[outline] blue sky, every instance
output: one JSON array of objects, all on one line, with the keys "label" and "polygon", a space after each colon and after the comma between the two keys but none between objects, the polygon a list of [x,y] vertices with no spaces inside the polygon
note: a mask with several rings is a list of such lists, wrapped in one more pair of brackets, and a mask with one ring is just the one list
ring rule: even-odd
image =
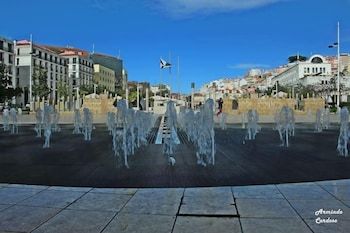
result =
[{"label": "blue sky", "polygon": [[130,80],[158,83],[160,79],[159,58],[167,59],[171,53],[171,63],[177,63],[177,57],[180,57],[180,82],[176,77],[176,67],[173,67],[171,76],[166,70],[162,72],[162,80],[172,85],[174,90],[189,91],[191,82],[195,82],[198,88],[206,82],[223,77],[233,77],[245,74],[249,68],[260,67],[265,69],[284,64],[288,56],[298,53],[308,56],[313,53],[331,55],[337,51],[328,49],[327,45],[336,40],[336,26],[338,19],[341,24],[341,52],[350,52],[350,0],[338,0],[334,1],[324,0],[132,0],[33,0],[29,1],[19,0],[6,1],[6,10],[2,9],[2,20],[7,19],[0,29],[0,34],[14,39],[29,38],[31,32],[36,43],[73,46],[91,51],[94,42],[96,51],[118,56],[119,50],[129,73]]}]

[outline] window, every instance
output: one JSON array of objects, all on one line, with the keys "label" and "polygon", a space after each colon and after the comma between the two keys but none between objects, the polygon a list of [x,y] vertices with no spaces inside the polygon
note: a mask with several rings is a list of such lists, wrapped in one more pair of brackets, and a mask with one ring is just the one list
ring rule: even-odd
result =
[{"label": "window", "polygon": [[19,58],[17,58],[17,63],[15,64],[19,65]]},{"label": "window", "polygon": [[55,62],[56,64],[57,62],[57,57],[54,58]]},{"label": "window", "polygon": [[3,53],[0,53],[0,61],[3,61]]},{"label": "window", "polygon": [[47,60],[47,53],[44,54],[44,59]]},{"label": "window", "polygon": [[10,43],[8,43],[8,50],[9,52],[13,52],[13,45]]},{"label": "window", "polygon": [[8,62],[9,64],[13,64],[13,55],[9,54],[8,57]]},{"label": "window", "polygon": [[45,69],[48,69],[48,64],[49,63],[45,62]]},{"label": "window", "polygon": [[76,63],[76,58],[73,58],[73,63]]},{"label": "window", "polygon": [[40,52],[39,50],[39,58],[41,58],[42,54],[41,50]]},{"label": "window", "polygon": [[16,75],[18,76],[20,73],[19,68],[16,68]]},{"label": "window", "polygon": [[73,71],[76,71],[76,65],[73,65],[72,69],[73,67]]},{"label": "window", "polygon": [[308,66],[307,71],[307,73],[310,73],[310,68]]},{"label": "window", "polygon": [[52,62],[53,57],[54,56],[50,55],[50,62]]},{"label": "window", "polygon": [[3,49],[3,44],[4,42],[0,40],[0,49],[4,50]]},{"label": "window", "polygon": [[20,49],[18,47],[17,51],[17,55],[20,55]]},{"label": "window", "polygon": [[50,70],[53,71],[53,64],[50,64]]}]

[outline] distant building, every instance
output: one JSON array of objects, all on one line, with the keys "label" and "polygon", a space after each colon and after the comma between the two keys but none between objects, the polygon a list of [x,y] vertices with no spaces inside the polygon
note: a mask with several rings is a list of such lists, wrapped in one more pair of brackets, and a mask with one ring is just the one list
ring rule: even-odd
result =
[{"label": "distant building", "polygon": [[93,62],[88,52],[80,49],[68,47],[64,47],[50,46],[45,45],[45,47],[49,49],[57,52],[61,56],[67,59],[68,71],[68,76],[73,88],[84,86],[89,86],[93,84],[92,79],[93,81],[93,73],[94,75],[93,66]]},{"label": "distant building", "polygon": [[284,85],[286,86],[291,85],[291,86],[295,85],[300,84],[307,86],[307,85],[320,84],[327,84],[330,80],[332,76],[332,66],[323,56],[319,55],[314,55],[306,61],[299,61],[292,64],[285,70],[271,79],[271,84],[274,85],[277,81],[280,85]]},{"label": "distant building", "polygon": [[20,40],[15,42],[16,59],[15,63],[16,67],[16,74],[18,79],[17,83],[19,87],[23,89],[23,93],[20,99],[19,103],[27,104],[31,102],[35,97],[32,91],[33,84],[31,75],[38,69],[42,69],[47,72],[47,83],[50,90],[49,98],[52,102],[57,103],[57,99],[58,95],[57,90],[57,84],[61,81],[67,83],[68,79],[67,59],[61,56],[55,51],[43,46],[37,44],[33,44],[27,40]]},{"label": "distant building", "polygon": [[91,59],[93,60],[94,64],[99,64],[114,71],[115,75],[115,91],[117,92],[123,90],[125,90],[127,83],[127,72],[124,68],[123,66],[123,62],[124,61],[119,58],[112,56],[103,54],[93,53],[91,55]]},{"label": "distant building", "polygon": [[103,66],[100,64],[94,64],[94,73],[93,82],[99,86],[101,88],[110,92],[115,92],[115,74],[114,70],[108,68]]},{"label": "distant building", "polygon": [[10,80],[11,80],[11,87],[15,88],[18,87],[18,78],[16,79],[15,67],[15,63],[14,42],[10,40],[3,37],[0,37],[0,63],[4,64],[7,68],[7,72]]}]

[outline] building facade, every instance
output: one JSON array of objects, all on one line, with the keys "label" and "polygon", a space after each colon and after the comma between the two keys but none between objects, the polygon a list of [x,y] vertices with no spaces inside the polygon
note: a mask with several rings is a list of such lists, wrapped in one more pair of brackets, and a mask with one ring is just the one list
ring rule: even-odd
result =
[{"label": "building facade", "polygon": [[96,84],[101,88],[110,92],[115,92],[115,83],[116,79],[115,78],[115,74],[114,70],[110,69],[99,64],[94,64],[94,73],[93,82]]},{"label": "building facade", "polygon": [[92,59],[94,63],[95,64],[99,64],[114,71],[115,75],[115,90],[116,92],[120,91],[124,91],[127,85],[127,73],[123,66],[123,62],[120,58],[108,55],[95,53],[90,54]]},{"label": "building facade", "polygon": [[16,73],[19,87],[22,88],[23,93],[18,103],[27,104],[33,102],[35,97],[33,93],[33,76],[38,70],[42,70],[46,73],[47,79],[47,84],[50,90],[50,93],[48,97],[51,103],[57,103],[58,91],[57,87],[59,82],[67,83],[68,79],[67,59],[59,55],[57,52],[43,46],[37,44],[33,44],[31,41],[25,40],[15,41],[15,52],[16,58],[15,62],[16,68]]},{"label": "building facade", "polygon": [[10,87],[14,88],[18,87],[18,79],[16,78],[15,67],[15,59],[14,46],[14,42],[10,40],[3,37],[0,37],[0,63],[4,64],[5,65],[7,69],[6,69],[9,79],[11,83]]},{"label": "building facade", "polygon": [[309,85],[320,84],[327,84],[332,77],[332,66],[323,56],[319,55],[314,55],[306,61],[299,61],[290,65],[286,70],[275,76],[271,80],[271,84],[275,85],[277,81],[280,85],[290,86],[294,86],[298,84],[301,84],[305,86]]}]

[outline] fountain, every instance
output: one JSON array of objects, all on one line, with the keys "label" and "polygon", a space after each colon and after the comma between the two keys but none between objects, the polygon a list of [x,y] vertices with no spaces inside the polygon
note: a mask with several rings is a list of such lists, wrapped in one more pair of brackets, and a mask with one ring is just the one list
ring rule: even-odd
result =
[{"label": "fountain", "polygon": [[295,122],[294,113],[292,109],[287,106],[283,106],[281,110],[275,116],[276,126],[276,130],[278,130],[281,142],[282,142],[282,146],[284,146],[288,147],[289,145],[289,137],[295,135]]},{"label": "fountain", "polygon": [[117,103],[117,114],[113,124],[112,125],[112,138],[114,155],[116,159],[118,166],[119,162],[119,161],[124,160],[124,166],[128,168],[129,168],[128,161],[127,137],[127,117],[128,111],[127,104],[126,100],[119,100]]},{"label": "fountain", "polygon": [[341,157],[342,156],[347,157],[348,155],[348,150],[347,145],[348,147],[349,133],[349,112],[347,108],[348,107],[343,107],[340,112],[340,131],[338,139],[338,144],[337,149]]},{"label": "fountain", "polygon": [[322,132],[323,128],[323,111],[322,109],[318,109],[316,112],[316,116],[315,129],[316,132]]},{"label": "fountain", "polygon": [[34,128],[35,132],[36,130],[37,136],[37,137],[41,137],[43,125],[43,114],[44,114],[40,107],[36,110],[36,116],[35,114],[36,120],[36,124]]},{"label": "fountain", "polygon": [[4,131],[8,131],[10,130],[9,121],[10,116],[9,116],[10,114],[8,108],[6,107],[3,111],[3,127]]},{"label": "fountain", "polygon": [[226,121],[227,123],[227,114],[223,112],[219,115],[220,122],[220,126],[222,130],[226,130],[227,128]]},{"label": "fountain", "polygon": [[60,126],[59,125],[60,113],[56,110],[58,109],[53,109],[53,115],[52,130],[54,132],[60,132],[61,130]]},{"label": "fountain", "polygon": [[323,114],[323,129],[329,129],[330,123],[330,112],[329,108],[325,108],[327,109],[324,109]]},{"label": "fountain", "polygon": [[214,112],[213,108],[214,106],[214,101],[211,99],[207,99],[202,110],[196,114],[195,121],[197,124],[197,138],[196,142],[197,150],[196,154],[197,160],[197,164],[204,166],[211,165],[215,165],[215,143],[214,138],[215,134],[214,129],[214,122],[213,118]]},{"label": "fountain", "polygon": [[163,153],[167,156],[168,162],[169,165],[174,166],[176,162],[175,158],[174,157],[174,150],[176,146],[178,138],[177,137],[177,126],[178,124],[177,119],[177,115],[175,107],[175,102],[170,100],[171,101],[168,101],[166,110],[165,115],[165,124],[167,128],[167,134],[165,138],[164,137],[164,142]]},{"label": "fountain", "polygon": [[11,124],[11,134],[18,134],[18,124],[17,119],[18,121],[17,116],[17,112],[15,108],[11,108],[10,110]]},{"label": "fountain", "polygon": [[74,127],[73,134],[80,134],[82,133],[81,128],[82,128],[82,124],[81,115],[79,109],[75,109],[74,112]]},{"label": "fountain", "polygon": [[[245,137],[245,140],[255,140],[256,135],[261,129],[262,128],[258,125],[259,117],[259,116],[256,110],[254,109],[250,109],[247,113],[247,133]],[[246,141],[242,142],[245,143],[245,142]]]},{"label": "fountain", "polygon": [[82,127],[84,136],[84,140],[87,141],[91,141],[91,135],[93,128],[93,117],[92,113],[88,108],[84,108],[83,111],[83,116]]},{"label": "fountain", "polygon": [[49,148],[50,146],[50,140],[52,132],[52,123],[53,107],[49,105],[45,105],[44,107],[43,120],[43,124],[44,132],[45,142],[43,146],[43,148]]}]

